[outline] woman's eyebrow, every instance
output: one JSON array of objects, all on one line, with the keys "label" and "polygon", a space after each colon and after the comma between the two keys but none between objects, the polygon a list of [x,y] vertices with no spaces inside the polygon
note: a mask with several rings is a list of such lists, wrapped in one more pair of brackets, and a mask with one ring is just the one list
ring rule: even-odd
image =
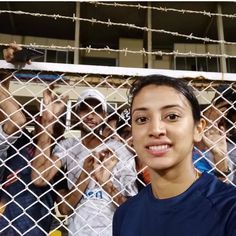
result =
[{"label": "woman's eyebrow", "polygon": [[163,110],[173,108],[179,108],[183,109],[183,106],[179,104],[170,104],[172,105],[167,105],[162,107],[161,109]]},{"label": "woman's eyebrow", "polygon": [[135,109],[132,111],[132,115],[134,112],[141,111],[145,111],[149,109],[145,107],[139,107]]},{"label": "woman's eyebrow", "polygon": [[[161,110],[164,110],[172,108],[179,108],[184,109],[182,108],[184,107],[179,104],[169,104],[171,105],[166,105],[162,107],[161,106]],[[132,112],[132,114],[137,111],[146,111],[149,109],[146,107],[137,107],[139,108],[135,108]]]}]

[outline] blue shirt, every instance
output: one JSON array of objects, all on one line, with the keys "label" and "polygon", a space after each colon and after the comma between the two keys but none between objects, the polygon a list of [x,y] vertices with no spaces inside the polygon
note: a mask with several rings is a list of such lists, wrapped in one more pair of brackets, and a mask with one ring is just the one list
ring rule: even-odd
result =
[{"label": "blue shirt", "polygon": [[23,135],[7,150],[8,158],[5,162],[6,169],[5,167],[2,183],[2,190],[0,193],[0,197],[7,205],[3,214],[0,218],[0,235],[9,236],[23,235],[30,236],[47,236],[52,222],[51,208],[53,207],[53,201],[50,189],[48,186],[44,187],[38,187],[31,183],[31,169],[30,162],[34,156],[35,147],[30,138],[30,134],[25,130]]},{"label": "blue shirt", "polygon": [[205,171],[209,173],[210,172],[214,173],[213,170],[213,168],[207,160],[205,156],[195,147],[194,148],[192,154],[192,158],[195,168],[197,168],[201,173],[205,172]]},{"label": "blue shirt", "polygon": [[151,185],[149,185],[142,190],[139,194],[127,201],[119,207],[115,213],[113,220],[113,236],[199,236],[236,236],[236,188],[231,185],[226,184],[218,180],[216,177],[205,172],[201,176],[198,180],[183,193],[175,197],[166,199],[159,199],[155,198],[152,192]]}]

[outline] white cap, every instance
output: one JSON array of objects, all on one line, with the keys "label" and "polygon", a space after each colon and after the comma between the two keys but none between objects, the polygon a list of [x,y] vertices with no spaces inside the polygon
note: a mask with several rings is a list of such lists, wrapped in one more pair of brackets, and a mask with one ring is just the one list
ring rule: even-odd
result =
[{"label": "white cap", "polygon": [[86,89],[88,90],[84,90],[80,95],[78,99],[78,102],[77,107],[79,107],[81,103],[82,102],[86,100],[87,99],[93,99],[98,100],[101,104],[104,111],[107,112],[107,103],[105,97],[102,93],[97,90],[93,89]]}]

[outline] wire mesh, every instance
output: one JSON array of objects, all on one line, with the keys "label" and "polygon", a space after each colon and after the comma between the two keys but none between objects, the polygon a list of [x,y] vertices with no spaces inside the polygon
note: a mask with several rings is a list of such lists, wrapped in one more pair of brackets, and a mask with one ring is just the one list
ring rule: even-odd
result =
[{"label": "wire mesh", "polygon": [[[112,216],[117,206],[127,198],[134,195],[149,182],[148,170],[139,162],[131,145],[130,124],[124,112],[129,106],[127,96],[128,90],[132,82],[137,76],[127,75],[120,68],[120,74],[112,75],[100,73],[62,72],[43,70],[29,70],[1,69],[0,74],[0,103],[1,113],[0,148],[1,198],[0,235],[11,235],[47,235],[52,230],[59,229],[70,235],[111,235]],[[235,129],[235,81],[213,80],[202,77],[194,78],[190,77],[186,80],[194,90],[202,109],[202,116],[206,119],[207,125],[202,143],[196,144],[193,153],[193,163],[201,171],[207,171],[226,181],[236,184]],[[104,109],[96,105],[84,102],[86,113],[78,112],[78,99],[82,100],[81,93],[89,88],[96,89],[102,93],[108,103],[108,116],[104,116]],[[91,134],[96,137],[97,144],[89,148],[84,146]],[[96,114],[96,122],[86,120],[89,116]],[[7,134],[3,131],[8,126],[13,127],[13,131]],[[100,67],[100,71],[106,71],[107,67]],[[45,122],[45,118],[50,117],[50,122]],[[100,177],[108,176],[104,182]],[[112,186],[109,193],[105,189]],[[43,143],[37,142],[43,137]],[[112,124],[113,116],[116,122]],[[106,128],[107,134],[103,133]],[[91,168],[91,159],[93,164]]]}]

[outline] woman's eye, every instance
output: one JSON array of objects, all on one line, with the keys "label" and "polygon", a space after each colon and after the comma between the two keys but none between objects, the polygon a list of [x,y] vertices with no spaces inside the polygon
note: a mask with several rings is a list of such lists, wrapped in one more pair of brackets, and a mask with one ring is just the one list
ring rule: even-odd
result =
[{"label": "woman's eye", "polygon": [[165,117],[170,121],[174,121],[178,120],[178,119],[180,116],[176,114],[170,114],[167,116]]},{"label": "woman's eye", "polygon": [[142,124],[146,122],[147,118],[145,117],[139,117],[135,119],[136,123],[138,124]]}]

